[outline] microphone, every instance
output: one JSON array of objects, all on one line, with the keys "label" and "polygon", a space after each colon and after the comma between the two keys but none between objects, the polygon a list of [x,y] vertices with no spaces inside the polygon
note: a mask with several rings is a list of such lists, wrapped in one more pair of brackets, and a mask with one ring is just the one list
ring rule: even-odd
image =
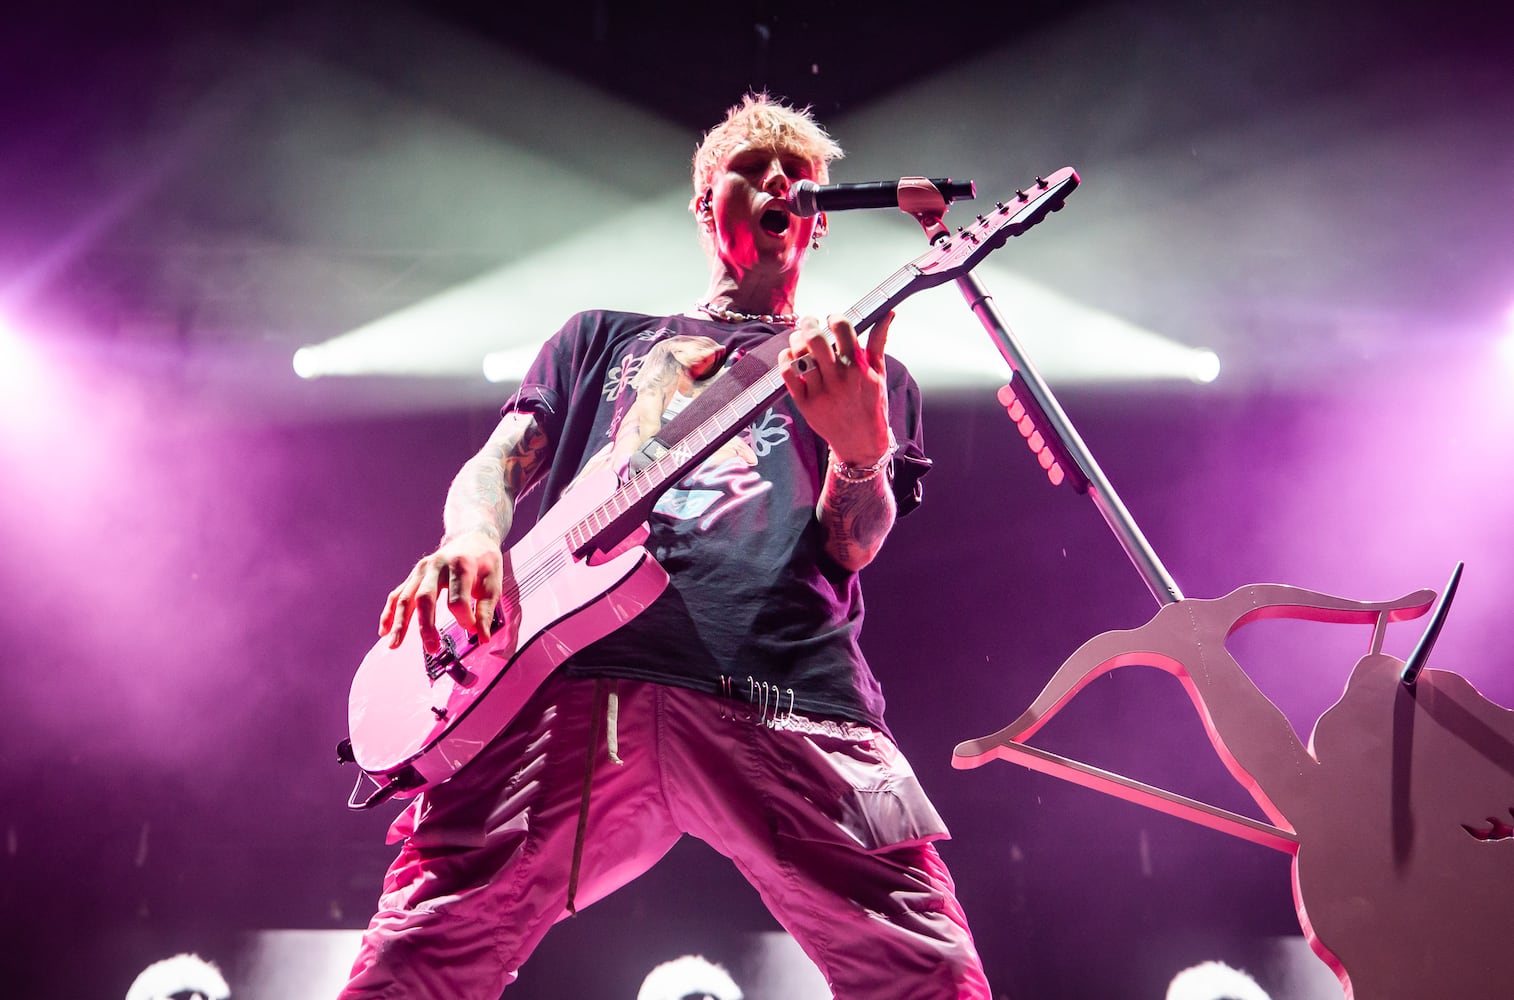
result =
[{"label": "microphone", "polygon": [[[907,182],[917,185],[925,178],[910,177],[894,181],[886,181],[821,185],[809,180],[800,180],[790,187],[786,200],[790,214],[804,217],[813,216],[822,211],[900,207],[901,191],[906,190]],[[970,199],[975,198],[975,186],[973,182],[955,182],[948,178],[932,178],[927,181],[936,188],[948,204],[957,198]]]}]

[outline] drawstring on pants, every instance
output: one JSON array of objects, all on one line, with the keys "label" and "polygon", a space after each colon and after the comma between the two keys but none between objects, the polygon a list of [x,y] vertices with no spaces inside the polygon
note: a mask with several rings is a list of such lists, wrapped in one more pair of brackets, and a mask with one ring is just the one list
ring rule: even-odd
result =
[{"label": "drawstring on pants", "polygon": [[623,761],[618,754],[618,681],[604,678],[596,678],[589,741],[567,891],[566,908],[569,914],[576,914],[576,898],[588,820],[588,813],[598,748],[597,735],[602,723],[606,726],[606,738],[609,760],[616,765],[622,765]]}]

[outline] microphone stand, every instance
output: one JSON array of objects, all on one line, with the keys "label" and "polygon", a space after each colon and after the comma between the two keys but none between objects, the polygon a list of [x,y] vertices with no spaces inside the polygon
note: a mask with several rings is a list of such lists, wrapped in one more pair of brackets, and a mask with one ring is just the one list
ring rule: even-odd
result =
[{"label": "microphone stand", "polygon": [[[975,274],[970,272],[956,279],[971,311],[976,315],[1012,370],[1012,382],[998,394],[1054,486],[1069,479],[1077,490],[1088,494],[1163,609],[1186,600],[1120,499]],[[1006,741],[1002,734],[958,745],[953,765],[966,768],[996,756],[1057,777],[1288,853],[1297,851],[1298,837],[1292,832],[1028,745],[1012,736]],[[925,178],[911,178],[908,193],[901,181],[899,208],[919,221],[932,245],[953,236],[942,220],[948,205],[938,190]],[[1435,611],[1432,625],[1401,676],[1402,685],[1412,687],[1444,619],[1462,569],[1459,563]],[[1386,610],[1379,615],[1376,638],[1390,619]],[[1038,178],[1037,185],[1044,191],[1050,184]]]},{"label": "microphone stand", "polygon": [[[1088,494],[1161,607],[1185,600],[1181,592],[996,307],[981,281],[970,271],[956,280],[970,310],[976,315],[1011,369],[1011,384],[1000,390],[999,397],[1054,486],[1069,478],[1077,491]],[[1290,854],[1297,850],[1297,837],[1290,831],[1020,742],[1002,744],[1003,753],[1014,752],[1015,763]],[[948,205],[938,190],[925,178],[911,178],[901,182],[899,208],[919,221],[932,245],[951,236],[951,231],[942,220]],[[1048,183],[1038,178],[1037,184],[1044,189]],[[958,756],[968,743],[957,747]]]},{"label": "microphone stand", "polygon": [[[1183,599],[1182,593],[1120,499],[1047,385],[1020,345],[977,275],[970,271],[955,280],[968,304],[1011,369],[1011,383],[998,393],[1054,486],[1069,478],[1077,492],[1087,493],[1160,605],[1173,604]],[[919,221],[932,245],[952,236],[943,219],[949,205],[939,190],[927,178],[910,178],[900,182],[899,208]]]}]

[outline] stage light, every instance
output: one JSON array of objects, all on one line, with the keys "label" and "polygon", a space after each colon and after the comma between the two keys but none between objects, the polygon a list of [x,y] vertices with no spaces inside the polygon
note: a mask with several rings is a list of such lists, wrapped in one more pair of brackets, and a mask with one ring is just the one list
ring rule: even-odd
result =
[{"label": "stage light", "polygon": [[708,998],[712,1000],[741,1000],[743,992],[724,968],[698,955],[686,955],[658,965],[644,978],[635,1000],[682,1000],[693,997]]},{"label": "stage light", "polygon": [[1207,384],[1212,383],[1218,378],[1221,368],[1219,357],[1215,352],[1207,350],[1195,350],[1192,356],[1193,367],[1191,377],[1196,383]]},{"label": "stage light", "polygon": [[16,325],[0,315],[0,422],[14,422],[19,426],[27,426],[34,420],[37,408],[45,404],[51,385],[55,380],[48,361],[42,355],[37,344],[29,340]]},{"label": "stage light", "polygon": [[[1213,371],[1217,361],[1204,358],[1213,352],[1198,350],[1057,291],[991,260],[977,268],[1029,360],[1055,389],[1062,386],[1151,381],[1196,380],[1198,371]],[[997,347],[956,288],[932,288],[903,302],[896,310],[898,318],[889,338],[888,353],[903,361],[925,391],[998,387],[1011,373]],[[818,262],[800,303],[845,302],[898,256],[898,242],[882,227],[859,232],[855,251],[844,260]]]},{"label": "stage light", "polygon": [[254,932],[246,942],[234,965],[239,972],[234,998],[278,998],[282,1000],[325,1000],[340,992],[360,946],[362,932],[357,930],[270,929]]},{"label": "stage light", "polygon": [[1514,364],[1514,307],[1511,307],[1506,315],[1505,331],[1498,341],[1497,346],[1498,352],[1507,364]]},{"label": "stage light", "polygon": [[319,377],[322,373],[320,369],[318,348],[311,346],[304,346],[295,351],[292,360],[293,371],[302,379],[311,379]]},{"label": "stage light", "polygon": [[0,378],[4,378],[8,388],[10,383],[20,381],[23,369],[29,366],[30,353],[17,330],[10,324],[4,316],[0,316]]},{"label": "stage light", "polygon": [[1214,1000],[1220,998],[1239,1000],[1270,1000],[1269,996],[1252,977],[1219,961],[1209,961],[1183,970],[1177,974],[1168,986],[1165,1000]]},{"label": "stage light", "polygon": [[229,1000],[231,994],[229,986],[216,965],[194,954],[183,953],[154,963],[137,976],[128,991],[125,1000],[156,1000],[160,998],[191,995],[209,1000]]},{"label": "stage light", "polygon": [[485,379],[492,383],[519,382],[540,349],[537,345],[528,344],[522,346],[488,353],[483,360],[483,371]]}]

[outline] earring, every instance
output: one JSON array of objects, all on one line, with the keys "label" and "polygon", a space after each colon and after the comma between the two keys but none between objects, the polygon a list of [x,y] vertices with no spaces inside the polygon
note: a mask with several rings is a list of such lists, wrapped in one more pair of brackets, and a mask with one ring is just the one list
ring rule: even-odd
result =
[{"label": "earring", "polygon": [[697,203],[697,211],[702,214],[709,213],[712,209],[712,191],[708,190],[700,197]]},{"label": "earring", "polygon": [[812,232],[811,250],[820,250],[820,240],[828,234],[828,224],[824,214],[821,214]]}]

